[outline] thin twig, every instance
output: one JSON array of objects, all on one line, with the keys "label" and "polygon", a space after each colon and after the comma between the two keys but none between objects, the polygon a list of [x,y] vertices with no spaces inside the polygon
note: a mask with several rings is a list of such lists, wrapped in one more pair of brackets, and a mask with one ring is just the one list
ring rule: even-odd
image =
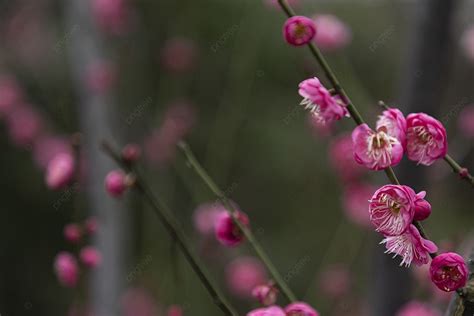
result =
[{"label": "thin twig", "polygon": [[172,216],[172,212],[166,204],[151,191],[144,180],[133,165],[123,161],[121,157],[112,147],[109,143],[103,141],[102,148],[105,153],[111,157],[115,162],[125,170],[132,173],[135,177],[134,187],[147,201],[158,218],[165,227],[170,235],[175,240],[182,251],[185,257],[213,299],[213,302],[227,315],[239,315],[211,280],[206,270],[192,250],[188,243],[184,233]]},{"label": "thin twig", "polygon": [[[467,169],[462,167],[448,154],[444,157],[444,159],[451,167],[453,171],[454,172],[461,176],[461,178],[468,182],[473,186],[474,186],[474,177],[469,173]],[[465,172],[465,174],[461,173]]]},{"label": "thin twig", "polygon": [[216,184],[198,161],[188,145],[184,142],[179,142],[178,147],[186,157],[187,161],[197,174],[222,203],[229,212],[235,223],[243,233],[247,240],[270,273],[273,279],[287,299],[292,302],[297,300],[295,296],[278,271],[251,231],[239,221],[236,215],[237,212],[224,193]]}]

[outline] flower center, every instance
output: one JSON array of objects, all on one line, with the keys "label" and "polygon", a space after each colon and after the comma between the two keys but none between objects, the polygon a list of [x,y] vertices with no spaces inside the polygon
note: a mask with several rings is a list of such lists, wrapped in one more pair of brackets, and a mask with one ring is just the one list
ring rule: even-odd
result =
[{"label": "flower center", "polygon": [[425,144],[431,143],[433,138],[432,136],[426,128],[422,126],[418,126],[414,127],[414,132],[420,143]]}]

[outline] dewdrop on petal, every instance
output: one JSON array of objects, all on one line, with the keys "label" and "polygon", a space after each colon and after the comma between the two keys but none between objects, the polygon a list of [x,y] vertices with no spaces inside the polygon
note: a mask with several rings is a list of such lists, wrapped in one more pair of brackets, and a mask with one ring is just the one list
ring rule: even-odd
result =
[{"label": "dewdrop on petal", "polygon": [[290,304],[285,307],[286,316],[319,316],[319,313],[314,309],[306,303],[302,302],[295,302]]},{"label": "dewdrop on petal", "polygon": [[440,289],[446,292],[454,291],[465,286],[469,275],[469,272],[466,264],[463,258],[456,253],[450,252],[446,253],[443,253],[437,256],[432,260],[430,268],[430,276],[433,283]]},{"label": "dewdrop on petal", "polygon": [[294,46],[299,46],[307,44],[313,39],[316,34],[316,27],[314,21],[304,16],[293,16],[285,21],[283,29],[283,36],[287,43]]}]

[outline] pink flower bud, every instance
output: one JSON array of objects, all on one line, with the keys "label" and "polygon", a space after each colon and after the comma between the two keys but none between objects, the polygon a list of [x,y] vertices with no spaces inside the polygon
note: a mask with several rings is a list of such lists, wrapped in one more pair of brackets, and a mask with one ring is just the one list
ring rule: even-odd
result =
[{"label": "pink flower bud", "polygon": [[102,260],[102,256],[100,252],[95,248],[91,246],[87,246],[87,247],[82,248],[80,252],[80,258],[81,260],[84,265],[90,268],[94,268],[101,264]]},{"label": "pink flower bud", "polygon": [[300,105],[305,105],[305,109],[309,109],[312,115],[323,124],[330,124],[335,121],[339,120],[348,115],[348,112],[343,102],[337,97],[333,97],[329,91],[324,87],[318,78],[314,77],[303,81],[299,84],[299,95],[304,98]]},{"label": "pink flower bud", "polygon": [[432,261],[430,268],[430,274],[432,282],[440,289],[447,292],[454,291],[466,285],[467,279],[469,274],[468,269],[463,257],[453,252],[446,252],[448,253],[443,253],[435,257]]},{"label": "pink flower bud", "polygon": [[78,224],[72,223],[65,226],[63,231],[65,239],[69,242],[76,244],[80,242],[82,238],[82,231],[81,227]]},{"label": "pink flower bud", "polygon": [[98,229],[98,221],[96,217],[92,216],[93,217],[89,217],[85,222],[85,226],[86,232],[90,235],[92,235],[96,233]]},{"label": "pink flower bud", "polygon": [[278,293],[278,289],[274,286],[273,282],[269,282],[268,284],[260,285],[256,286],[252,291],[252,296],[258,300],[262,305],[267,306],[272,305],[276,302]]},{"label": "pink flower bud", "polygon": [[121,197],[127,188],[126,181],[126,175],[120,170],[114,170],[110,172],[106,175],[105,182],[105,186],[106,190],[111,196],[116,197]]},{"label": "pink flower bud", "polygon": [[128,144],[123,148],[122,153],[122,159],[127,162],[131,163],[136,161],[140,159],[141,155],[141,149],[139,145],[135,144]]},{"label": "pink flower bud", "polygon": [[426,220],[424,219],[428,218],[431,213],[431,204],[423,198],[427,195],[425,191],[420,191],[416,196],[414,204],[415,211],[414,220],[419,221]]},{"label": "pink flower bud", "polygon": [[415,193],[410,187],[402,185],[385,185],[378,189],[369,201],[369,208],[370,220],[376,228],[376,231],[388,236],[397,236],[405,232],[412,222],[414,217],[415,211],[414,204],[416,197]]},{"label": "pink flower bud", "polygon": [[462,179],[467,178],[469,174],[469,170],[466,168],[461,168],[460,172],[459,170],[459,175]]},{"label": "pink flower bud", "polygon": [[329,14],[322,15],[318,15],[314,17],[314,21],[317,29],[317,33],[315,37],[315,42],[318,47],[322,50],[327,52],[332,51],[338,50],[343,48],[349,44],[352,38],[351,32],[347,25],[342,22],[339,18],[333,15]]},{"label": "pink flower bud", "polygon": [[260,261],[252,257],[239,257],[228,264],[225,271],[226,281],[228,287],[234,294],[242,298],[250,298],[252,295],[252,291],[256,286],[265,282],[266,278],[266,274],[265,269]]},{"label": "pink flower bud", "polygon": [[398,139],[386,133],[385,129],[374,131],[368,127],[368,125],[364,123],[355,128],[352,134],[354,157],[356,162],[372,170],[380,170],[388,167],[397,165],[401,160],[403,155],[403,147]]},{"label": "pink flower bud", "polygon": [[55,259],[54,266],[55,272],[61,284],[66,287],[76,287],[79,277],[79,270],[77,262],[73,255],[67,252],[60,252]]},{"label": "pink flower bud", "polygon": [[431,165],[438,159],[443,158],[447,152],[447,138],[446,131],[442,123],[430,116],[424,113],[412,113],[407,116],[407,154],[409,159],[423,165]]},{"label": "pink flower bud", "polygon": [[294,302],[296,303],[292,303],[285,307],[286,316],[319,316],[319,313],[310,306],[307,304],[303,302]]},{"label": "pink flower bud", "polygon": [[[228,211],[221,211],[217,216],[214,229],[218,241],[225,246],[230,247],[234,247],[239,245],[243,241],[244,237],[243,232],[239,228]],[[236,218],[241,224],[245,226],[249,226],[249,220],[246,214],[237,210],[236,214]]]},{"label": "pink flower bud", "polygon": [[253,310],[248,313],[247,312],[247,316],[286,316],[285,311],[279,307],[277,306],[272,306],[265,308],[261,308]]},{"label": "pink flower bud", "polygon": [[46,168],[51,160],[58,155],[63,153],[71,156],[73,155],[73,151],[69,141],[62,137],[47,135],[43,135],[35,141],[33,149],[33,153],[34,159],[37,165],[42,168]]},{"label": "pink flower bud", "polygon": [[58,190],[63,188],[69,184],[72,180],[74,176],[75,167],[75,163],[74,159],[72,155],[68,153],[60,153],[53,158],[48,164],[46,172],[46,183],[48,187],[53,190]]},{"label": "pink flower bud", "polygon": [[294,46],[299,46],[307,44],[313,39],[316,34],[316,27],[314,21],[304,16],[293,16],[285,21],[283,29],[283,36],[287,43]]},{"label": "pink flower bud", "polygon": [[441,316],[442,314],[437,310],[427,304],[420,302],[416,301],[412,301],[399,308],[401,309],[397,312],[396,316]]}]

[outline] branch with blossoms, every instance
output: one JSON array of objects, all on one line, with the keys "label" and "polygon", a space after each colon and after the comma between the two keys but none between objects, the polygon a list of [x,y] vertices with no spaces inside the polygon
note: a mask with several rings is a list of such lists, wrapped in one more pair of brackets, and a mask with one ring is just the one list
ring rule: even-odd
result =
[{"label": "branch with blossoms", "polygon": [[383,186],[375,192],[369,202],[369,213],[371,222],[383,236],[387,252],[402,257],[401,265],[410,266],[410,264],[423,265],[429,263],[431,257],[430,275],[434,284],[443,291],[456,291],[462,297],[466,297],[466,289],[462,289],[467,283],[468,271],[464,259],[456,253],[437,254],[437,246],[429,240],[420,223],[431,214],[431,205],[425,200],[426,192],[415,193],[413,189],[400,183],[392,167],[399,164],[405,152],[409,159],[423,165],[429,166],[439,159],[444,159],[457,174],[474,186],[473,178],[466,168],[461,167],[447,152],[447,138],[446,131],[442,123],[425,113],[411,113],[406,118],[399,109],[387,108],[378,118],[375,131],[369,127],[342,87],[334,73],[322,54],[312,41],[317,31],[314,21],[304,16],[297,16],[285,0],[277,0],[288,17],[283,28],[283,35],[288,44],[295,46],[308,46],[311,53],[323,70],[324,74],[331,84],[334,92],[326,88],[317,77],[305,80],[299,84],[299,93],[303,98],[302,105],[322,124],[330,124],[349,115],[357,125],[352,134],[354,159],[357,163],[375,171],[383,170],[392,184]]}]

